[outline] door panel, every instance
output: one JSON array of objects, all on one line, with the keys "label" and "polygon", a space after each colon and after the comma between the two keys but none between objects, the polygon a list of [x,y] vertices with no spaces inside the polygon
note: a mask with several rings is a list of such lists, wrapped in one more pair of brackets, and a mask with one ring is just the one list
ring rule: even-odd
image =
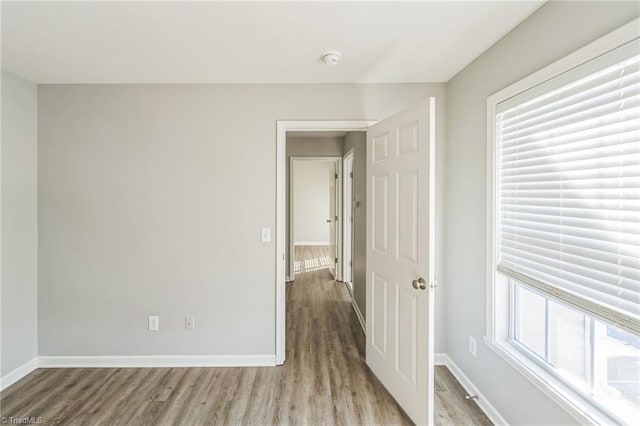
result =
[{"label": "door panel", "polygon": [[376,349],[382,357],[387,358],[387,341],[388,319],[387,315],[388,311],[388,281],[383,277],[374,273],[373,276],[373,285],[371,291],[372,304],[374,308],[375,315],[372,316],[371,321],[367,320],[371,325],[372,347]]},{"label": "door panel", "polygon": [[368,150],[367,163],[367,292],[367,324],[366,361],[372,370],[416,424],[433,424],[433,316],[434,294],[428,283],[433,282],[433,209],[429,201],[433,195],[433,161],[434,139],[432,110],[434,99],[384,120],[371,127],[367,133]]},{"label": "door panel", "polygon": [[414,264],[418,264],[418,180],[418,171],[398,173],[396,177],[397,187],[396,207],[397,211],[397,231],[396,235],[397,241],[396,245],[397,249],[396,256]]},{"label": "door panel", "polygon": [[[417,362],[416,358],[417,332],[416,326],[417,322],[417,311],[418,299],[416,293],[400,286],[396,286],[397,295],[396,300],[397,304],[395,309],[397,317],[395,334],[397,339],[396,346],[396,369],[406,380],[411,387],[415,389],[417,385],[416,381],[417,377]],[[409,326],[410,328],[406,330],[399,330],[400,324]]]},{"label": "door panel", "polygon": [[338,205],[337,200],[338,193],[337,186],[337,163],[334,164],[329,176],[329,209],[327,221],[329,225],[329,253],[331,266],[329,267],[334,278],[337,278],[337,231],[338,233],[337,222],[338,214],[337,209]]},{"label": "door panel", "polygon": [[372,235],[373,249],[382,253],[387,253],[388,249],[388,213],[389,209],[388,190],[388,175],[375,176],[372,182],[372,205],[373,203],[372,216],[373,220]]},{"label": "door panel", "polygon": [[388,159],[388,145],[389,133],[382,133],[371,139],[373,140],[371,144],[372,150],[373,162],[377,163],[384,161]]},{"label": "door panel", "polygon": [[420,122],[416,121],[404,126],[399,129],[398,140],[398,156],[406,155],[414,153],[418,151],[418,128]]}]

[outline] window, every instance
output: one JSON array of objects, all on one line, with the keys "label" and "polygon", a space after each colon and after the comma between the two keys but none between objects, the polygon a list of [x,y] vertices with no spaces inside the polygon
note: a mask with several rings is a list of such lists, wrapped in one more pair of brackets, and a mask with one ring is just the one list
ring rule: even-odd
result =
[{"label": "window", "polygon": [[488,191],[490,211],[488,229],[488,303],[487,344],[494,349],[582,420],[597,423],[630,423],[640,418],[640,47],[637,20],[488,99],[490,177]]},{"label": "window", "polygon": [[597,404],[606,415],[627,424],[640,417],[640,337],[594,318],[578,310],[558,302],[551,298],[532,290],[528,286],[512,281],[510,285],[513,298],[511,305],[513,312],[510,336],[509,340],[513,347],[545,371],[567,383],[586,404]]}]

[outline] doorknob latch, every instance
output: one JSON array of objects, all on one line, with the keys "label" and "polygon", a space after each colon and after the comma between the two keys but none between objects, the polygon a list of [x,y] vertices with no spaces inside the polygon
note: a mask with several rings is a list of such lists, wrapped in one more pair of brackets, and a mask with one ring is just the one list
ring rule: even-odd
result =
[{"label": "doorknob latch", "polygon": [[425,281],[424,278],[420,277],[416,280],[414,280],[413,279],[412,284],[415,289],[418,289],[425,290],[427,286]]},{"label": "doorknob latch", "polygon": [[437,280],[432,280],[430,283],[430,288],[433,289],[434,289],[439,286],[439,284]]}]

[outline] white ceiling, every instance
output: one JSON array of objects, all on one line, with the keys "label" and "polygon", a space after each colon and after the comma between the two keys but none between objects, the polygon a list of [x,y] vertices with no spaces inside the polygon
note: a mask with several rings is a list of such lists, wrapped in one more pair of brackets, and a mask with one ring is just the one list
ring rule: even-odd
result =
[{"label": "white ceiling", "polygon": [[[2,67],[37,83],[274,83],[445,82],[539,7],[544,1],[518,2],[151,2],[12,2],[2,1]],[[329,49],[339,49],[344,56],[338,66],[328,67],[320,59],[320,54]]]}]

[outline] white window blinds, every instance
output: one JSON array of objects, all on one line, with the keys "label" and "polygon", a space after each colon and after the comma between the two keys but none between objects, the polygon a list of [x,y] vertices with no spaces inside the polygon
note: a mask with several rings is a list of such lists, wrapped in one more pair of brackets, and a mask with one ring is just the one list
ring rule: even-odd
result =
[{"label": "white window blinds", "polygon": [[498,271],[592,315],[636,334],[640,334],[640,45],[637,40],[498,104],[496,112],[496,226]]}]

